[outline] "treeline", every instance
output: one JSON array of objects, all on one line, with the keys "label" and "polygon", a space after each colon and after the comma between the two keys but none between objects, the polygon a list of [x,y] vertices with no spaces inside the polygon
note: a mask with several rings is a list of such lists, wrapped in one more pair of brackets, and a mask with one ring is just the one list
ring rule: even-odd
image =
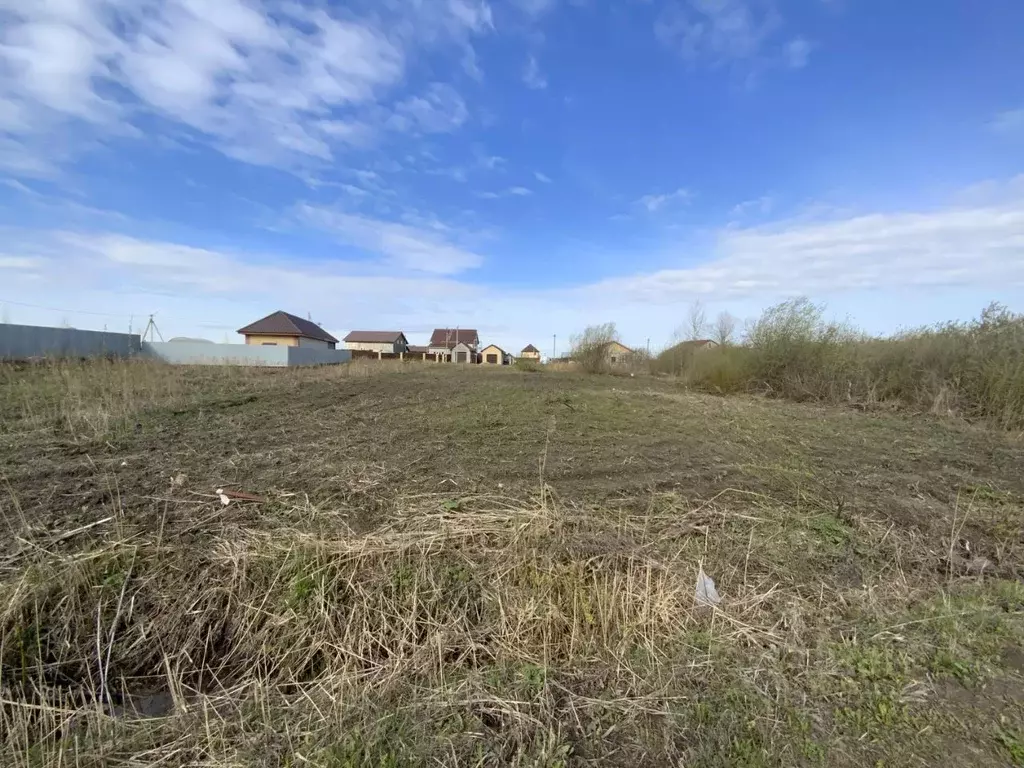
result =
[{"label": "treeline", "polygon": [[[920,411],[958,415],[1008,429],[1024,429],[1024,316],[992,303],[977,319],[922,328],[883,338],[871,337],[848,324],[826,320],[823,307],[801,297],[773,306],[752,322],[735,342],[725,333],[712,346],[683,341],[651,357],[640,352],[632,362],[633,370],[677,376],[691,388],[718,393],[757,393],[801,401],[846,402],[864,405],[894,404]],[[598,371],[608,367],[608,361],[595,349],[616,336],[613,324],[591,328],[579,336],[574,355],[585,370]],[[700,313],[691,311],[687,334],[697,339]]]}]

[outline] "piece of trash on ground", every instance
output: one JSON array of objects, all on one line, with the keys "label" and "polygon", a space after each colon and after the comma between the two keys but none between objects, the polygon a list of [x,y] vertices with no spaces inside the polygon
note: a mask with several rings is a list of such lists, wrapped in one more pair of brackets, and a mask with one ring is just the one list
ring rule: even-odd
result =
[{"label": "piece of trash on ground", "polygon": [[233,501],[247,501],[261,503],[267,501],[262,497],[242,491],[236,491],[228,489],[219,488],[215,490],[222,504],[226,506]]},{"label": "piece of trash on ground", "polygon": [[717,590],[713,579],[704,572],[702,566],[699,566],[696,585],[696,599],[698,603],[711,606],[716,606],[721,602],[721,598]]}]

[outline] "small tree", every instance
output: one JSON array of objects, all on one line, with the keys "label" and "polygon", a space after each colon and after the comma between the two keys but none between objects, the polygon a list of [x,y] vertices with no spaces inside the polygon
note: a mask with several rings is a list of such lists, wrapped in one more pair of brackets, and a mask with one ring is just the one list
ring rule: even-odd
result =
[{"label": "small tree", "polygon": [[706,334],[708,325],[705,310],[701,302],[698,300],[691,305],[689,311],[685,331],[689,340],[695,340],[704,338]]},{"label": "small tree", "polygon": [[727,311],[723,311],[717,316],[713,330],[713,339],[721,346],[727,346],[732,343],[737,324],[736,318]]},{"label": "small tree", "polygon": [[603,371],[606,367],[607,349],[608,344],[619,340],[619,335],[613,322],[604,324],[588,326],[579,334],[573,336],[570,340],[570,358],[581,366],[583,370],[594,373]]}]

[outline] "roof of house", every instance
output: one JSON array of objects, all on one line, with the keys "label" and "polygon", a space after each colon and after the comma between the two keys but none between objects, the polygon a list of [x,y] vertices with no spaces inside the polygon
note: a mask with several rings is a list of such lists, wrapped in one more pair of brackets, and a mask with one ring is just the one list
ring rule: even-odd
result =
[{"label": "roof of house", "polygon": [[344,337],[343,341],[348,342],[379,343],[396,343],[405,336],[402,331],[352,331]]},{"label": "roof of house", "polygon": [[442,328],[438,328],[433,331],[430,341],[430,347],[439,347],[452,348],[459,341],[471,342],[475,340],[479,344],[479,336],[476,329],[462,328],[458,329]]},{"label": "roof of house", "polygon": [[414,345],[408,345],[407,351],[411,353],[427,353],[430,349],[426,346]]},{"label": "roof of house", "polygon": [[633,352],[633,350],[624,344],[616,340],[606,342],[601,346],[605,347],[609,347],[613,345],[616,345],[628,351],[629,352]]},{"label": "roof of house", "polygon": [[262,335],[295,336],[328,342],[336,343],[338,340],[315,323],[283,311],[277,311],[253,323],[238,330],[238,333],[246,335]]},{"label": "roof of house", "polygon": [[679,342],[665,351],[669,353],[674,352],[682,352],[694,349],[697,349],[709,346],[718,346],[718,343],[713,340],[707,339],[697,339]]},{"label": "roof of house", "polygon": [[502,348],[495,344],[491,344],[486,347],[483,348],[482,352],[492,348],[496,349],[502,353],[503,354],[508,354]]},{"label": "roof of house", "polygon": [[535,353],[540,354],[540,350],[533,345],[529,344],[522,349],[521,353]]}]

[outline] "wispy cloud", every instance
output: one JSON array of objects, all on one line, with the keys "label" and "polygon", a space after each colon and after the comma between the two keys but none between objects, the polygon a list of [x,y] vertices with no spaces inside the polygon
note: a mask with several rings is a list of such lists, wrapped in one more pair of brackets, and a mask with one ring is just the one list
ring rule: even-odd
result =
[{"label": "wispy cloud", "polygon": [[944,210],[931,213],[895,213],[866,215],[827,222],[787,224],[743,229],[728,229],[719,234],[714,259],[702,265],[603,282],[604,288],[627,294],[634,301],[668,303],[698,294],[719,299],[740,296],[773,296],[810,295],[870,289],[957,287],[972,286],[1024,286],[1024,207],[1016,203],[1003,206]]},{"label": "wispy cloud", "polygon": [[254,163],[278,165],[331,160],[337,151],[377,139],[384,127],[429,133],[453,130],[466,120],[466,106],[449,85],[433,84],[420,94],[397,94],[411,59],[419,48],[450,41],[458,51],[466,47],[470,36],[485,34],[494,26],[487,3],[458,0],[432,3],[384,5],[371,16],[333,14],[319,5],[261,0],[220,0],[214,6],[194,0],[167,0],[158,4],[92,0],[85,2],[4,3],[4,22],[0,30],[0,127],[6,134],[0,160],[7,169],[21,173],[44,172],[45,148],[75,137],[77,145],[102,134],[137,132],[133,123],[144,121],[152,133],[154,115],[237,158]]},{"label": "wispy cloud", "polygon": [[688,0],[688,2],[670,4],[660,15],[655,25],[655,34],[660,42],[690,60],[707,59],[715,63],[751,59],[760,53],[763,45],[781,26],[781,18],[772,4],[759,4],[742,0]]},{"label": "wispy cloud", "polygon": [[1005,135],[1019,135],[1024,137],[1024,108],[1004,111],[999,113],[990,121],[989,126],[991,130],[997,133]]},{"label": "wispy cloud", "polygon": [[478,267],[483,263],[483,257],[469,249],[462,247],[452,240],[453,230],[435,221],[416,226],[357,215],[324,207],[302,204],[295,209],[300,220],[328,232],[342,242],[368,252],[383,256],[391,263],[404,269],[446,275],[454,274]]},{"label": "wispy cloud", "polygon": [[789,68],[794,69],[801,69],[807,65],[811,53],[815,47],[813,43],[801,37],[797,37],[786,44],[783,50],[786,63]]},{"label": "wispy cloud", "polygon": [[388,121],[387,126],[402,131],[417,131],[425,133],[443,133],[452,132],[464,123],[468,116],[466,105],[459,94],[451,86],[441,83],[432,83],[423,94],[404,99],[395,106],[394,113]]},{"label": "wispy cloud", "polygon": [[523,81],[527,87],[536,90],[546,89],[548,85],[547,79],[543,74],[540,69],[539,63],[534,55],[530,55],[527,60],[523,74]]},{"label": "wispy cloud", "polygon": [[[738,302],[760,307],[792,295],[822,296],[891,290],[906,296],[933,295],[938,286],[970,295],[979,290],[1017,291],[1024,287],[1024,202],[1019,184],[1005,190],[997,202],[925,211],[885,212],[815,221],[779,221],[767,226],[721,229],[700,262],[693,263],[693,247],[659,254],[659,260],[677,265],[653,272],[641,271],[568,287],[517,290],[482,279],[461,279],[453,275],[482,260],[461,232],[425,216],[396,222],[309,206],[300,212],[341,241],[373,255],[372,268],[354,254],[309,259],[297,254],[254,253],[132,237],[116,232],[71,232],[3,231],[4,273],[5,297],[52,307],[73,307],[95,311],[159,310],[176,335],[194,335],[204,323],[236,328],[276,307],[323,317],[331,331],[361,325],[403,328],[408,334],[434,326],[439,312],[502,335],[494,341],[527,343],[550,333],[572,333],[593,320],[594,307],[600,307],[603,319],[619,320],[625,332],[650,335],[652,329],[675,327],[679,305],[700,297],[709,303]],[[30,315],[17,311],[18,322],[59,321],[59,315]],[[642,263],[648,254],[624,251],[618,259],[621,264]]]},{"label": "wispy cloud", "polygon": [[744,201],[735,205],[731,210],[731,215],[735,217],[740,217],[752,214],[758,214],[765,215],[771,212],[775,202],[773,197],[769,195],[765,195],[760,197]]},{"label": "wispy cloud", "polygon": [[522,186],[513,186],[501,191],[485,191],[477,193],[478,198],[491,200],[505,197],[523,197],[533,195],[533,190]]},{"label": "wispy cloud", "polygon": [[652,213],[659,211],[673,204],[680,204],[685,205],[692,201],[694,194],[691,190],[684,188],[680,188],[673,192],[660,194],[649,194],[642,197],[635,202],[642,206]]},{"label": "wispy cloud", "polygon": [[553,181],[550,177],[543,173],[538,171],[534,171],[534,176],[537,180],[543,183],[548,184],[553,183]]},{"label": "wispy cloud", "polygon": [[7,256],[0,253],[0,269],[6,269],[15,270],[13,269],[25,270],[32,269],[41,265],[41,260],[18,256]]}]

